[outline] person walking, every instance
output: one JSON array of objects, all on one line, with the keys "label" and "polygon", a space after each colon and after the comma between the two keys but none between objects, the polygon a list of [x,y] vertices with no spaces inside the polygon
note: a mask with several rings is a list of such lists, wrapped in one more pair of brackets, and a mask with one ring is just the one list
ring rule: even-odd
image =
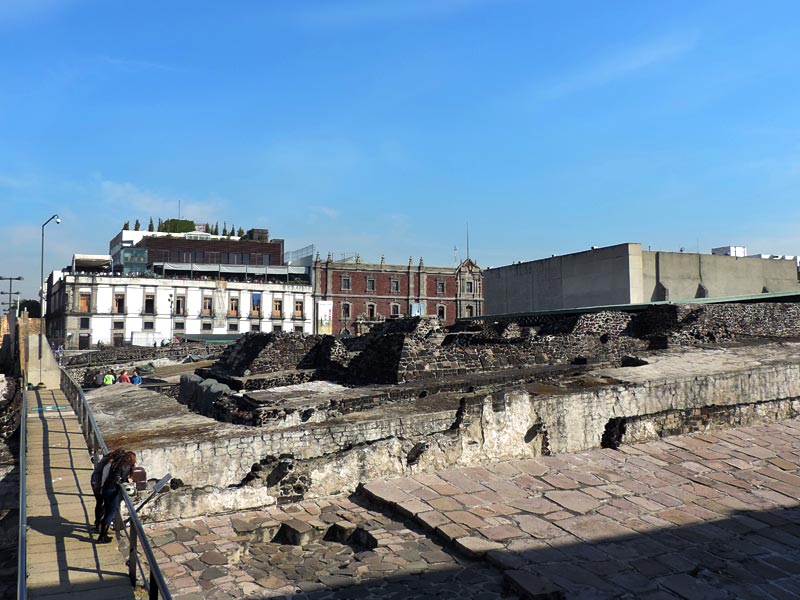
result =
[{"label": "person walking", "polygon": [[113,370],[109,370],[105,375],[103,379],[103,385],[106,386],[114,384],[116,380]]},{"label": "person walking", "polygon": [[103,370],[98,370],[95,375],[94,377],[94,381],[95,387],[102,387],[104,384],[104,380],[105,374]]},{"label": "person walking", "polygon": [[94,512],[94,532],[99,532],[103,517],[102,479],[103,471],[108,463],[118,460],[124,455],[125,449],[117,449],[99,458],[95,464],[90,480],[92,491],[96,502]]},{"label": "person walking", "polygon": [[131,378],[131,383],[134,385],[141,385],[142,381],[142,377],[138,374],[138,370],[134,369]]},{"label": "person walking", "polygon": [[112,541],[108,533],[110,526],[117,514],[122,497],[121,484],[130,480],[131,475],[136,463],[136,456],[134,452],[124,451],[120,457],[107,463],[103,470],[103,475],[101,481],[101,492],[103,504],[103,516],[97,543],[108,543]]},{"label": "person walking", "polygon": [[117,383],[131,383],[131,379],[128,373],[127,369],[123,369],[123,370],[118,379],[117,378]]}]

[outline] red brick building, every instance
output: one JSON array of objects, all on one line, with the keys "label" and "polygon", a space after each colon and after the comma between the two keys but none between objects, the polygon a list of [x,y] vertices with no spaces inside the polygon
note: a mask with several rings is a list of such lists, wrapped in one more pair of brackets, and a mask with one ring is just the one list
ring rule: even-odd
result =
[{"label": "red brick building", "polygon": [[320,333],[347,334],[357,335],[367,331],[376,324],[391,318],[422,315],[437,315],[445,325],[453,324],[457,318],[483,315],[483,277],[481,269],[469,258],[456,267],[428,267],[420,260],[416,266],[410,258],[407,266],[397,265],[361,263],[359,259],[335,262],[329,253],[327,260],[322,261],[318,254],[313,267],[313,290],[317,316],[316,331]]}]

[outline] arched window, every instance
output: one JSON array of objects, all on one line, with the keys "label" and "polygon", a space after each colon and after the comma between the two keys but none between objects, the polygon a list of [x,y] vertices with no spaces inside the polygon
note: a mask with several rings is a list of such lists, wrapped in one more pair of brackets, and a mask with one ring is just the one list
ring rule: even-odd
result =
[{"label": "arched window", "polygon": [[350,303],[342,303],[341,308],[341,315],[342,319],[350,319],[351,317],[351,307]]},{"label": "arched window", "polygon": [[437,317],[441,320],[445,320],[446,318],[446,307],[443,305],[438,305],[437,310]]}]

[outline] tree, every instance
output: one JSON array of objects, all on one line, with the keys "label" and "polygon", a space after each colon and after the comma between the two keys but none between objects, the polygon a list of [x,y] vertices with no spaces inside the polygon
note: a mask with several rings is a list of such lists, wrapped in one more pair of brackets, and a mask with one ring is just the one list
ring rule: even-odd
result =
[{"label": "tree", "polygon": [[149,220],[148,230],[149,232],[153,232],[154,230],[154,226],[153,219],[151,216]]},{"label": "tree", "polygon": [[169,219],[162,223],[162,231],[170,233],[181,233],[192,232],[196,230],[195,222],[191,220]]},{"label": "tree", "polygon": [[206,221],[204,231],[207,233],[212,233],[212,230],[209,223],[207,222]]},{"label": "tree", "polygon": [[232,223],[230,230],[229,231],[229,236],[233,236],[235,232],[235,227]]},{"label": "tree", "polygon": [[239,227],[237,234],[239,237],[243,237],[245,233],[242,227]]},{"label": "tree", "polygon": [[222,236],[228,236],[228,234],[227,225],[225,221],[224,223],[222,232]]},{"label": "tree", "polygon": [[137,217],[137,219],[135,221],[134,226],[134,230],[136,231],[140,231],[140,226],[141,228],[140,222]]},{"label": "tree", "polygon": [[218,221],[217,221],[214,226],[213,231],[213,235],[219,235],[219,230]]},{"label": "tree", "polygon": [[163,220],[160,217],[158,221],[157,231],[159,232],[163,232],[164,230]]},{"label": "tree", "polygon": [[122,229],[126,231],[130,229],[130,226],[129,221],[125,221],[123,225]]},{"label": "tree", "polygon": [[34,318],[41,318],[41,306],[39,300],[28,299],[20,300],[19,307],[20,312],[27,309],[29,317]]}]

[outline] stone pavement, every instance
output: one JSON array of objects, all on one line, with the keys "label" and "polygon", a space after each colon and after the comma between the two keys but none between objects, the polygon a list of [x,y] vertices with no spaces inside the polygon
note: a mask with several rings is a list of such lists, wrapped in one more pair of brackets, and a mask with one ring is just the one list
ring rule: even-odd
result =
[{"label": "stone pavement", "polygon": [[148,525],[158,559],[178,600],[237,598],[486,598],[641,598],[653,600],[683,598],[800,598],[800,420],[795,419],[751,427],[686,435],[620,448],[443,470],[436,473],[372,482],[352,498],[336,497],[231,515]]},{"label": "stone pavement", "polygon": [[243,598],[307,598],[316,600],[358,598],[470,598],[490,600],[504,597],[501,576],[495,569],[481,562],[458,556],[403,521],[342,498],[310,501],[281,508],[151,525],[148,530],[159,563],[170,584],[175,600],[189,600]]},{"label": "stone pavement", "polygon": [[472,468],[450,468],[437,473],[373,482],[364,487],[368,495],[415,521],[466,556],[483,557],[503,571],[505,582],[524,597],[539,598],[775,598],[800,598],[800,420],[795,419],[750,427],[680,436],[620,448],[500,463]]}]

